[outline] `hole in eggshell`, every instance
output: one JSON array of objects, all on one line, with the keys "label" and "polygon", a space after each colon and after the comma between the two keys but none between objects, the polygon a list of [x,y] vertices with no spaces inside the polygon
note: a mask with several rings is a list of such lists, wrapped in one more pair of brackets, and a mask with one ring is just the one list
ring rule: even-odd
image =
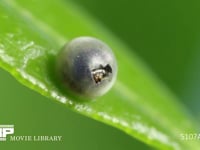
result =
[{"label": "hole in eggshell", "polygon": [[99,67],[100,68],[96,68],[92,70],[92,75],[94,80],[96,84],[99,84],[100,82],[108,77],[111,72],[112,74],[112,69],[110,65],[108,63],[104,68],[101,64]]}]

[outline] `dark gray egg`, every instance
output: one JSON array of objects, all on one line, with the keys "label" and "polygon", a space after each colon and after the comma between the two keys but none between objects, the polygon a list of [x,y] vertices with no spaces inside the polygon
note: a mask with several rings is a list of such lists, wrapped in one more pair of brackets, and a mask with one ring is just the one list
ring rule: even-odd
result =
[{"label": "dark gray egg", "polygon": [[117,65],[115,57],[110,47],[109,47],[103,42],[95,38],[91,37],[79,37],[72,40],[65,45],[62,49],[57,58],[57,73],[58,73],[62,83],[64,84],[67,89],[72,91],[79,95],[83,96],[86,98],[95,98],[101,96],[107,92],[113,85],[116,79],[117,73]]}]

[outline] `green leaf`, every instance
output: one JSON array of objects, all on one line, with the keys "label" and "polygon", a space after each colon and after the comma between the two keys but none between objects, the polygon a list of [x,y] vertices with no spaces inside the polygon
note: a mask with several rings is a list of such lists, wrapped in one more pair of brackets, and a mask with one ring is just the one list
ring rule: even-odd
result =
[{"label": "green leaf", "polygon": [[[147,69],[143,63],[135,56],[131,50],[118,39],[88,15],[81,9],[68,2],[60,0],[52,1],[45,0],[41,1],[37,0],[28,1],[22,0],[0,0],[0,66],[9,72],[19,81],[26,86],[36,91],[41,94],[59,102],[69,108],[86,116],[113,126],[142,141],[152,146],[162,149],[199,149],[200,144],[196,141],[185,141],[181,140],[181,134],[188,133],[193,133],[197,132],[195,128],[195,123],[177,100],[175,96],[169,92],[167,88],[159,81],[151,71]],[[92,36],[99,38],[108,44],[113,50],[116,56],[118,62],[119,70],[118,78],[113,88],[104,96],[94,101],[79,101],[76,97],[67,95],[59,85],[54,74],[54,70],[55,58],[63,45],[70,39],[83,35]]]}]

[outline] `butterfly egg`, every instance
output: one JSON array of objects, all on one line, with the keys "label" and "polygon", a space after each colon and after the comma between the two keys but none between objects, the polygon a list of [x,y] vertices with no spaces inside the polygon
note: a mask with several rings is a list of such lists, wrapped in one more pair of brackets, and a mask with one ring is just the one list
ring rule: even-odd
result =
[{"label": "butterfly egg", "polygon": [[110,47],[109,47],[103,42],[95,38],[91,37],[79,37],[72,40],[65,45],[62,49],[57,58],[57,72],[59,76],[61,83],[65,86],[67,90],[70,90],[75,93],[86,98],[95,98],[101,96],[107,92],[113,85],[116,79],[117,73],[117,65],[115,57]]}]

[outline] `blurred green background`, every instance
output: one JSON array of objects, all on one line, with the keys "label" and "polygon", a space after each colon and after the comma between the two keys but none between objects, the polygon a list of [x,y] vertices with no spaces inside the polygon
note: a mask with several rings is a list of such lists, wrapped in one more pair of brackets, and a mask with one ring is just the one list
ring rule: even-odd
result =
[{"label": "blurred green background", "polygon": [[[84,9],[124,42],[133,49],[133,52],[140,56],[159,78],[163,82],[168,86],[170,90],[176,94],[185,106],[189,109],[196,119],[200,120],[199,104],[200,76],[199,64],[200,52],[199,48],[200,46],[200,21],[199,17],[200,11],[200,1],[196,0],[187,1],[175,0],[162,1],[156,0],[151,1],[145,0],[120,0],[116,1],[112,0],[70,0]],[[63,141],[55,143],[51,142],[44,142],[0,143],[0,148],[3,147],[7,150],[14,149],[49,149],[56,149],[77,150],[81,149],[94,150],[120,150],[126,148],[126,150],[138,149],[143,150],[151,149],[148,146],[130,137],[114,128],[92,120],[70,111],[61,105],[51,101],[35,92],[21,85],[5,71],[0,70],[0,89],[1,93],[0,108],[0,124],[15,124],[15,135],[63,135]]]},{"label": "blurred green background", "polygon": [[76,1],[91,14],[99,20],[111,31],[133,49],[134,53],[138,54],[146,63],[157,75],[185,104],[192,112],[198,116],[200,116],[199,106],[200,74],[199,64],[200,64],[200,40],[200,1],[196,0],[170,0],[166,1],[154,0],[119,0],[115,1],[111,0],[110,1],[104,0],[73,0]]}]

